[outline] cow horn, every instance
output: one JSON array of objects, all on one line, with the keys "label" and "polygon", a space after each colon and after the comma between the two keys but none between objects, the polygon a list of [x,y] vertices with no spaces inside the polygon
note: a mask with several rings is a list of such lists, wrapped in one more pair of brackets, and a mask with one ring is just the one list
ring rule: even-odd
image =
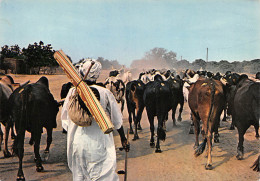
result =
[{"label": "cow horn", "polygon": [[30,81],[29,79],[28,81],[27,81],[24,83],[19,86],[24,86],[28,84]]}]

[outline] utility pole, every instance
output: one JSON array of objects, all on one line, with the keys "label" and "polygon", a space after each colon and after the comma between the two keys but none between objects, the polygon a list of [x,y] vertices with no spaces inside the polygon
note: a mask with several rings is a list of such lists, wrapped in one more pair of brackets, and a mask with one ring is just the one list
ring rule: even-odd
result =
[{"label": "utility pole", "polygon": [[208,62],[208,47],[207,49],[206,58],[206,62]]}]

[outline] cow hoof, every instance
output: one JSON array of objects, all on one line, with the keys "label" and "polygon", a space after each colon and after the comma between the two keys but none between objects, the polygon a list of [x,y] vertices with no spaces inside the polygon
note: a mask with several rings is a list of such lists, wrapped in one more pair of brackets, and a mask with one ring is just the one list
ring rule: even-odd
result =
[{"label": "cow hoof", "polygon": [[44,151],[44,153],[42,155],[43,161],[47,161],[48,160],[50,155],[49,152],[50,151]]},{"label": "cow hoof", "polygon": [[138,137],[140,136],[134,136],[134,138],[132,140],[134,141],[140,138]]},{"label": "cow hoof", "polygon": [[12,154],[8,151],[3,151],[5,159],[6,158],[8,158],[12,156]]},{"label": "cow hoof", "polygon": [[243,158],[243,156],[239,154],[235,157],[239,160],[242,160]]},{"label": "cow hoof", "polygon": [[191,127],[189,131],[189,134],[194,134],[194,129]]},{"label": "cow hoof", "polygon": [[129,134],[134,134],[133,130],[131,129],[130,128]]},{"label": "cow hoof", "polygon": [[25,181],[25,177],[23,176],[17,176],[17,181]]},{"label": "cow hoof", "polygon": [[182,118],[178,118],[178,121],[181,122],[182,120]]},{"label": "cow hoof", "polygon": [[219,143],[219,141],[220,143],[219,138],[214,138],[214,142],[217,143]]},{"label": "cow hoof", "polygon": [[139,125],[137,129],[140,130],[142,130],[142,127]]},{"label": "cow hoof", "polygon": [[15,139],[17,137],[15,135],[11,135],[11,139]]},{"label": "cow hoof", "polygon": [[154,142],[150,142],[150,147],[152,148],[156,147],[155,146]]},{"label": "cow hoof", "polygon": [[36,169],[37,172],[40,172],[44,170],[43,166],[37,166]]},{"label": "cow hoof", "polygon": [[155,151],[155,153],[161,153],[162,152],[161,149],[157,148]]},{"label": "cow hoof", "polygon": [[254,136],[257,138],[255,139],[259,139],[259,135]]},{"label": "cow hoof", "polygon": [[211,164],[206,164],[205,167],[206,170],[212,170],[213,168]]}]

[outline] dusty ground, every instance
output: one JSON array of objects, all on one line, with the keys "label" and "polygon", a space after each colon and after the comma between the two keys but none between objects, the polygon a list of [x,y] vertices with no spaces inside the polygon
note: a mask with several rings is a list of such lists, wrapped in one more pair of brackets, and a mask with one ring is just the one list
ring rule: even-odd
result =
[{"label": "dusty ground", "polygon": [[[135,141],[131,141],[131,149],[129,153],[128,166],[128,180],[144,181],[173,180],[252,180],[260,180],[259,173],[253,171],[249,168],[258,156],[260,148],[259,140],[255,139],[255,133],[253,127],[250,127],[245,135],[245,140],[244,144],[245,150],[244,160],[240,161],[236,159],[236,150],[238,139],[237,130],[229,131],[230,122],[221,123],[220,132],[220,143],[214,145],[212,155],[214,169],[209,171],[205,170],[204,166],[206,162],[205,153],[199,157],[195,158],[193,154],[193,148],[195,136],[188,134],[190,121],[189,110],[188,105],[185,103],[183,115],[183,121],[178,123],[177,127],[172,127],[172,120],[167,120],[167,130],[166,141],[161,143],[162,153],[155,153],[154,148],[150,148],[149,144],[150,136],[149,125],[145,110],[144,111],[141,124],[143,128],[139,133],[140,140]],[[72,175],[67,166],[66,157],[66,136],[61,131],[60,112],[57,117],[58,128],[53,132],[53,142],[51,146],[49,160],[43,163],[44,168],[44,172],[38,173],[35,169],[33,147],[28,144],[30,135],[26,134],[25,145],[25,155],[23,161],[23,170],[27,180],[72,180]],[[2,152],[0,152],[0,181],[4,181],[15,180],[18,168],[18,157],[4,158]],[[60,92],[62,84],[69,80],[65,75],[48,75],[51,91],[56,99],[60,101]],[[118,134],[114,132],[117,151],[117,166],[118,170],[124,169],[124,153],[117,150],[121,146]],[[23,75],[12,75],[16,82],[24,82],[30,79],[32,83],[36,81],[42,76],[36,75],[31,76]],[[44,132],[42,136],[41,149],[42,154],[46,144],[46,133]],[[124,118],[124,127],[128,128],[128,121],[127,110],[125,109],[123,114]],[[102,72],[100,79],[101,82],[108,74],[108,72]],[[123,176],[120,176],[120,180],[123,180]],[[11,140],[8,145],[12,145]],[[132,140],[133,135],[129,136]]]}]

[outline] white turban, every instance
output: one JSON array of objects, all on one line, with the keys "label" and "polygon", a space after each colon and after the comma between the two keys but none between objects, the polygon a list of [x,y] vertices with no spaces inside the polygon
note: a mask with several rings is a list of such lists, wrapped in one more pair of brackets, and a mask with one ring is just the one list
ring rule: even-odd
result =
[{"label": "white turban", "polygon": [[84,61],[80,63],[78,69],[82,77],[84,77],[88,70],[91,64],[91,62],[95,62],[95,63],[90,70],[88,76],[87,74],[86,80],[93,81],[91,82],[96,81],[100,74],[102,67],[101,63],[93,59],[85,59]]}]

